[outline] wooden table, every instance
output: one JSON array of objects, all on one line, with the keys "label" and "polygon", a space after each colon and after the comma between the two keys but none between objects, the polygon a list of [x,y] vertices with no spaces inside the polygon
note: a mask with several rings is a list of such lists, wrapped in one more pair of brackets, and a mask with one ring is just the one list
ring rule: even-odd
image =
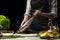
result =
[{"label": "wooden table", "polygon": [[[11,37],[11,39],[7,38],[6,40],[26,40],[24,39],[29,40],[54,40],[52,39],[42,39],[39,37],[35,37],[38,35],[36,34],[20,34],[16,33],[12,35],[15,36],[23,36],[23,38],[16,38],[12,39]],[[60,40],[60,39],[53,39],[56,40]],[[4,36],[3,34],[2,36]],[[3,40],[2,38],[1,40]]]}]

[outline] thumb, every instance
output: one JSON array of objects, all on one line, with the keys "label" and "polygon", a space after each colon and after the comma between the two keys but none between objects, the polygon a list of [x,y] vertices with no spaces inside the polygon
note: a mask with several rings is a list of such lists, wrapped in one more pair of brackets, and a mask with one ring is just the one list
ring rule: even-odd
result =
[{"label": "thumb", "polygon": [[36,16],[38,13],[38,11],[35,11],[33,15]]},{"label": "thumb", "polygon": [[22,26],[25,22],[26,21],[22,21],[21,25],[19,26]]}]

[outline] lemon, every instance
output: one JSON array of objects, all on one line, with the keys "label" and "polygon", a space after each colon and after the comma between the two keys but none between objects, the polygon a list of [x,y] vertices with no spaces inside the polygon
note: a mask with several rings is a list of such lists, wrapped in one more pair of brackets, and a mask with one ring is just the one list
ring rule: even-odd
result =
[{"label": "lemon", "polygon": [[52,30],[48,30],[47,32],[54,32]]}]

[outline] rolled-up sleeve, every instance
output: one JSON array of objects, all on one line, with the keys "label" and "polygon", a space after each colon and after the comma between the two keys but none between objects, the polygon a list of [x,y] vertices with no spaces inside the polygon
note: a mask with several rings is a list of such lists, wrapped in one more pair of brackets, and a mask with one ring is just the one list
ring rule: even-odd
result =
[{"label": "rolled-up sleeve", "polygon": [[55,19],[58,15],[57,8],[57,0],[52,0],[51,3],[51,12],[54,16]]},{"label": "rolled-up sleeve", "polygon": [[31,15],[30,16],[31,5],[30,4],[31,0],[27,0],[26,10],[25,14],[29,15],[30,17]]}]

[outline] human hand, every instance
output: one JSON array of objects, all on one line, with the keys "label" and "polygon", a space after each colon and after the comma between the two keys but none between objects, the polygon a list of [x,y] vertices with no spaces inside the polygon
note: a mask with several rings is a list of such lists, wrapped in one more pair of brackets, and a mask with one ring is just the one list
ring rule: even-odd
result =
[{"label": "human hand", "polygon": [[42,12],[40,10],[36,10],[33,15],[35,16],[39,16]]},{"label": "human hand", "polygon": [[28,20],[23,20],[20,26],[21,26]]},{"label": "human hand", "polygon": [[20,25],[21,26],[28,20],[29,16],[25,14],[24,13],[24,18]]}]

